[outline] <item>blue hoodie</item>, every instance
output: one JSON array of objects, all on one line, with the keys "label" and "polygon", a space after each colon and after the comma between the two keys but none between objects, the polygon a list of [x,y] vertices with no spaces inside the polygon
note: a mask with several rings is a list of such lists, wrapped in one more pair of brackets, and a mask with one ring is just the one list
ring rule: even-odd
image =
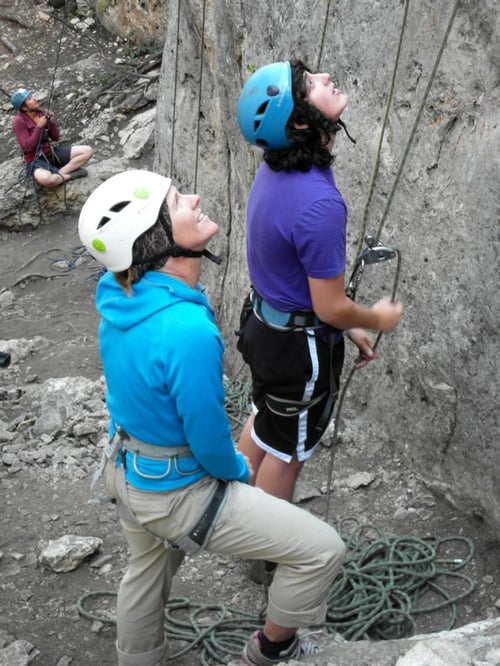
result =
[{"label": "blue hoodie", "polygon": [[206,476],[229,480],[249,481],[249,472],[244,457],[235,451],[229,422],[224,409],[223,366],[223,341],[214,320],[214,314],[201,287],[194,290],[184,283],[163,273],[149,271],[134,285],[132,295],[127,295],[109,271],[102,277],[96,290],[96,305],[101,318],[99,326],[99,346],[107,388],[106,399],[110,417],[110,437],[118,425],[131,435],[149,444],[168,447],[189,445],[193,457],[178,458],[175,465],[159,460],[126,454],[126,479],[133,487],[147,491],[168,491],[187,486]]}]

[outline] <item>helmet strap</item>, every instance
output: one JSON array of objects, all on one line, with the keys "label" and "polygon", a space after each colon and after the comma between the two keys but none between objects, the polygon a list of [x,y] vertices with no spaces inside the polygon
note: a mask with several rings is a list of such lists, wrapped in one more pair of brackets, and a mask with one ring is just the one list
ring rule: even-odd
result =
[{"label": "helmet strap", "polygon": [[141,263],[153,263],[163,258],[174,257],[200,258],[204,256],[215,263],[219,264],[223,261],[219,256],[215,255],[206,249],[199,251],[191,250],[184,248],[176,243],[174,240],[171,226],[168,221],[167,217],[160,209],[159,220],[167,236],[170,246]]},{"label": "helmet strap", "polygon": [[219,256],[212,253],[208,250],[204,249],[202,253],[205,257],[214,263],[218,265],[222,264],[222,258]]},{"label": "helmet strap", "polygon": [[353,144],[356,144],[356,140],[351,136],[347,129],[347,127],[345,123],[339,118],[336,122],[337,127],[338,126],[335,130],[335,132],[339,131],[342,129]]}]

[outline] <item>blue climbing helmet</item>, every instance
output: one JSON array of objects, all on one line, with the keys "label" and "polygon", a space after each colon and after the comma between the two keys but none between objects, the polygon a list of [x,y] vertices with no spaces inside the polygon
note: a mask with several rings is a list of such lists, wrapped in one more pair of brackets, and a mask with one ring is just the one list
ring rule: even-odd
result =
[{"label": "blue climbing helmet", "polygon": [[240,94],[237,107],[237,119],[240,130],[245,139],[251,144],[267,150],[282,149],[289,147],[291,143],[286,134],[286,126],[294,107],[291,70],[290,63],[286,61],[264,66],[255,71],[246,82]]},{"label": "blue climbing helmet", "polygon": [[11,96],[10,100],[14,108],[20,110],[22,106],[31,93],[29,90],[22,88],[15,91]]}]

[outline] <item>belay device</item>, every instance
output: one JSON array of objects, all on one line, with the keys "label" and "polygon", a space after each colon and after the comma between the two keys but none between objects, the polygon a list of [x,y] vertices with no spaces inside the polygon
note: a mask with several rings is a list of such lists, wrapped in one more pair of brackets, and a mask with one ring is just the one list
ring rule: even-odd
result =
[{"label": "belay device", "polygon": [[[368,233],[365,237],[366,248],[360,252],[357,258],[348,284],[345,291],[347,296],[353,300],[355,300],[357,290],[362,279],[366,265],[371,265],[380,263],[397,258],[396,270],[391,297],[392,302],[395,300],[399,278],[401,259],[401,255],[398,249],[383,244]],[[341,411],[346,392],[356,368],[354,363],[345,381],[337,403],[337,409],[334,424],[334,432],[332,437],[330,463],[328,472],[327,489],[327,503],[324,520],[327,521],[329,512],[331,479],[333,474],[334,454],[338,437],[338,430]],[[379,331],[372,348],[375,351],[382,335]]]}]

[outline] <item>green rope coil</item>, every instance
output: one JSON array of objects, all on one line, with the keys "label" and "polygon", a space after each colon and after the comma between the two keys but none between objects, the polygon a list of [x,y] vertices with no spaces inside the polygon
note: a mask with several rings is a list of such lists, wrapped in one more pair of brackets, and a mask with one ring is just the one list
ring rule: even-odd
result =
[{"label": "green rope coil", "polygon": [[252,386],[250,376],[245,379],[230,378],[224,376],[223,381],[225,393],[225,410],[233,428],[242,428],[248,418],[251,408],[251,390]]},{"label": "green rope coil", "polygon": [[[462,536],[421,538],[411,536],[385,537],[373,526],[356,524],[346,541],[347,554],[342,569],[330,589],[327,598],[327,616],[323,627],[330,633],[339,633],[347,640],[392,640],[408,637],[418,632],[418,614],[428,614],[443,609],[449,610],[449,619],[446,629],[451,631],[457,619],[457,602],[475,589],[474,581],[459,570],[471,562],[474,551],[472,541]],[[263,626],[265,619],[265,609],[255,612],[214,604],[193,603],[188,598],[171,598],[165,607],[165,632],[168,640],[185,642],[185,646],[169,656],[168,660],[174,660],[194,649],[199,650],[201,665],[225,664],[239,656],[251,633]],[[114,591],[94,591],[82,595],[76,605],[81,615],[91,620],[114,624],[115,620],[107,611],[96,613],[86,609],[86,602],[100,596],[116,596]],[[452,549],[460,554],[456,557],[449,554]],[[351,519],[344,519],[339,527],[346,523]]]},{"label": "green rope coil", "polygon": [[[326,629],[332,633],[339,632],[348,640],[375,639],[399,639],[415,633],[417,629],[416,618],[421,613],[429,613],[445,608],[449,609],[450,617],[446,630],[453,629],[457,616],[456,602],[471,593],[476,586],[471,578],[458,571],[471,561],[474,551],[472,542],[467,538],[458,536],[443,538],[421,538],[410,536],[384,537],[372,526],[361,525],[354,529],[347,541],[347,555],[340,575],[334,582],[328,593]],[[451,545],[458,545],[465,554],[459,558],[444,557],[439,554]],[[449,592],[444,581],[450,579],[462,589],[453,593]],[[431,603],[424,603],[427,597],[438,598]],[[366,537],[362,535],[370,531],[374,536]]]}]

